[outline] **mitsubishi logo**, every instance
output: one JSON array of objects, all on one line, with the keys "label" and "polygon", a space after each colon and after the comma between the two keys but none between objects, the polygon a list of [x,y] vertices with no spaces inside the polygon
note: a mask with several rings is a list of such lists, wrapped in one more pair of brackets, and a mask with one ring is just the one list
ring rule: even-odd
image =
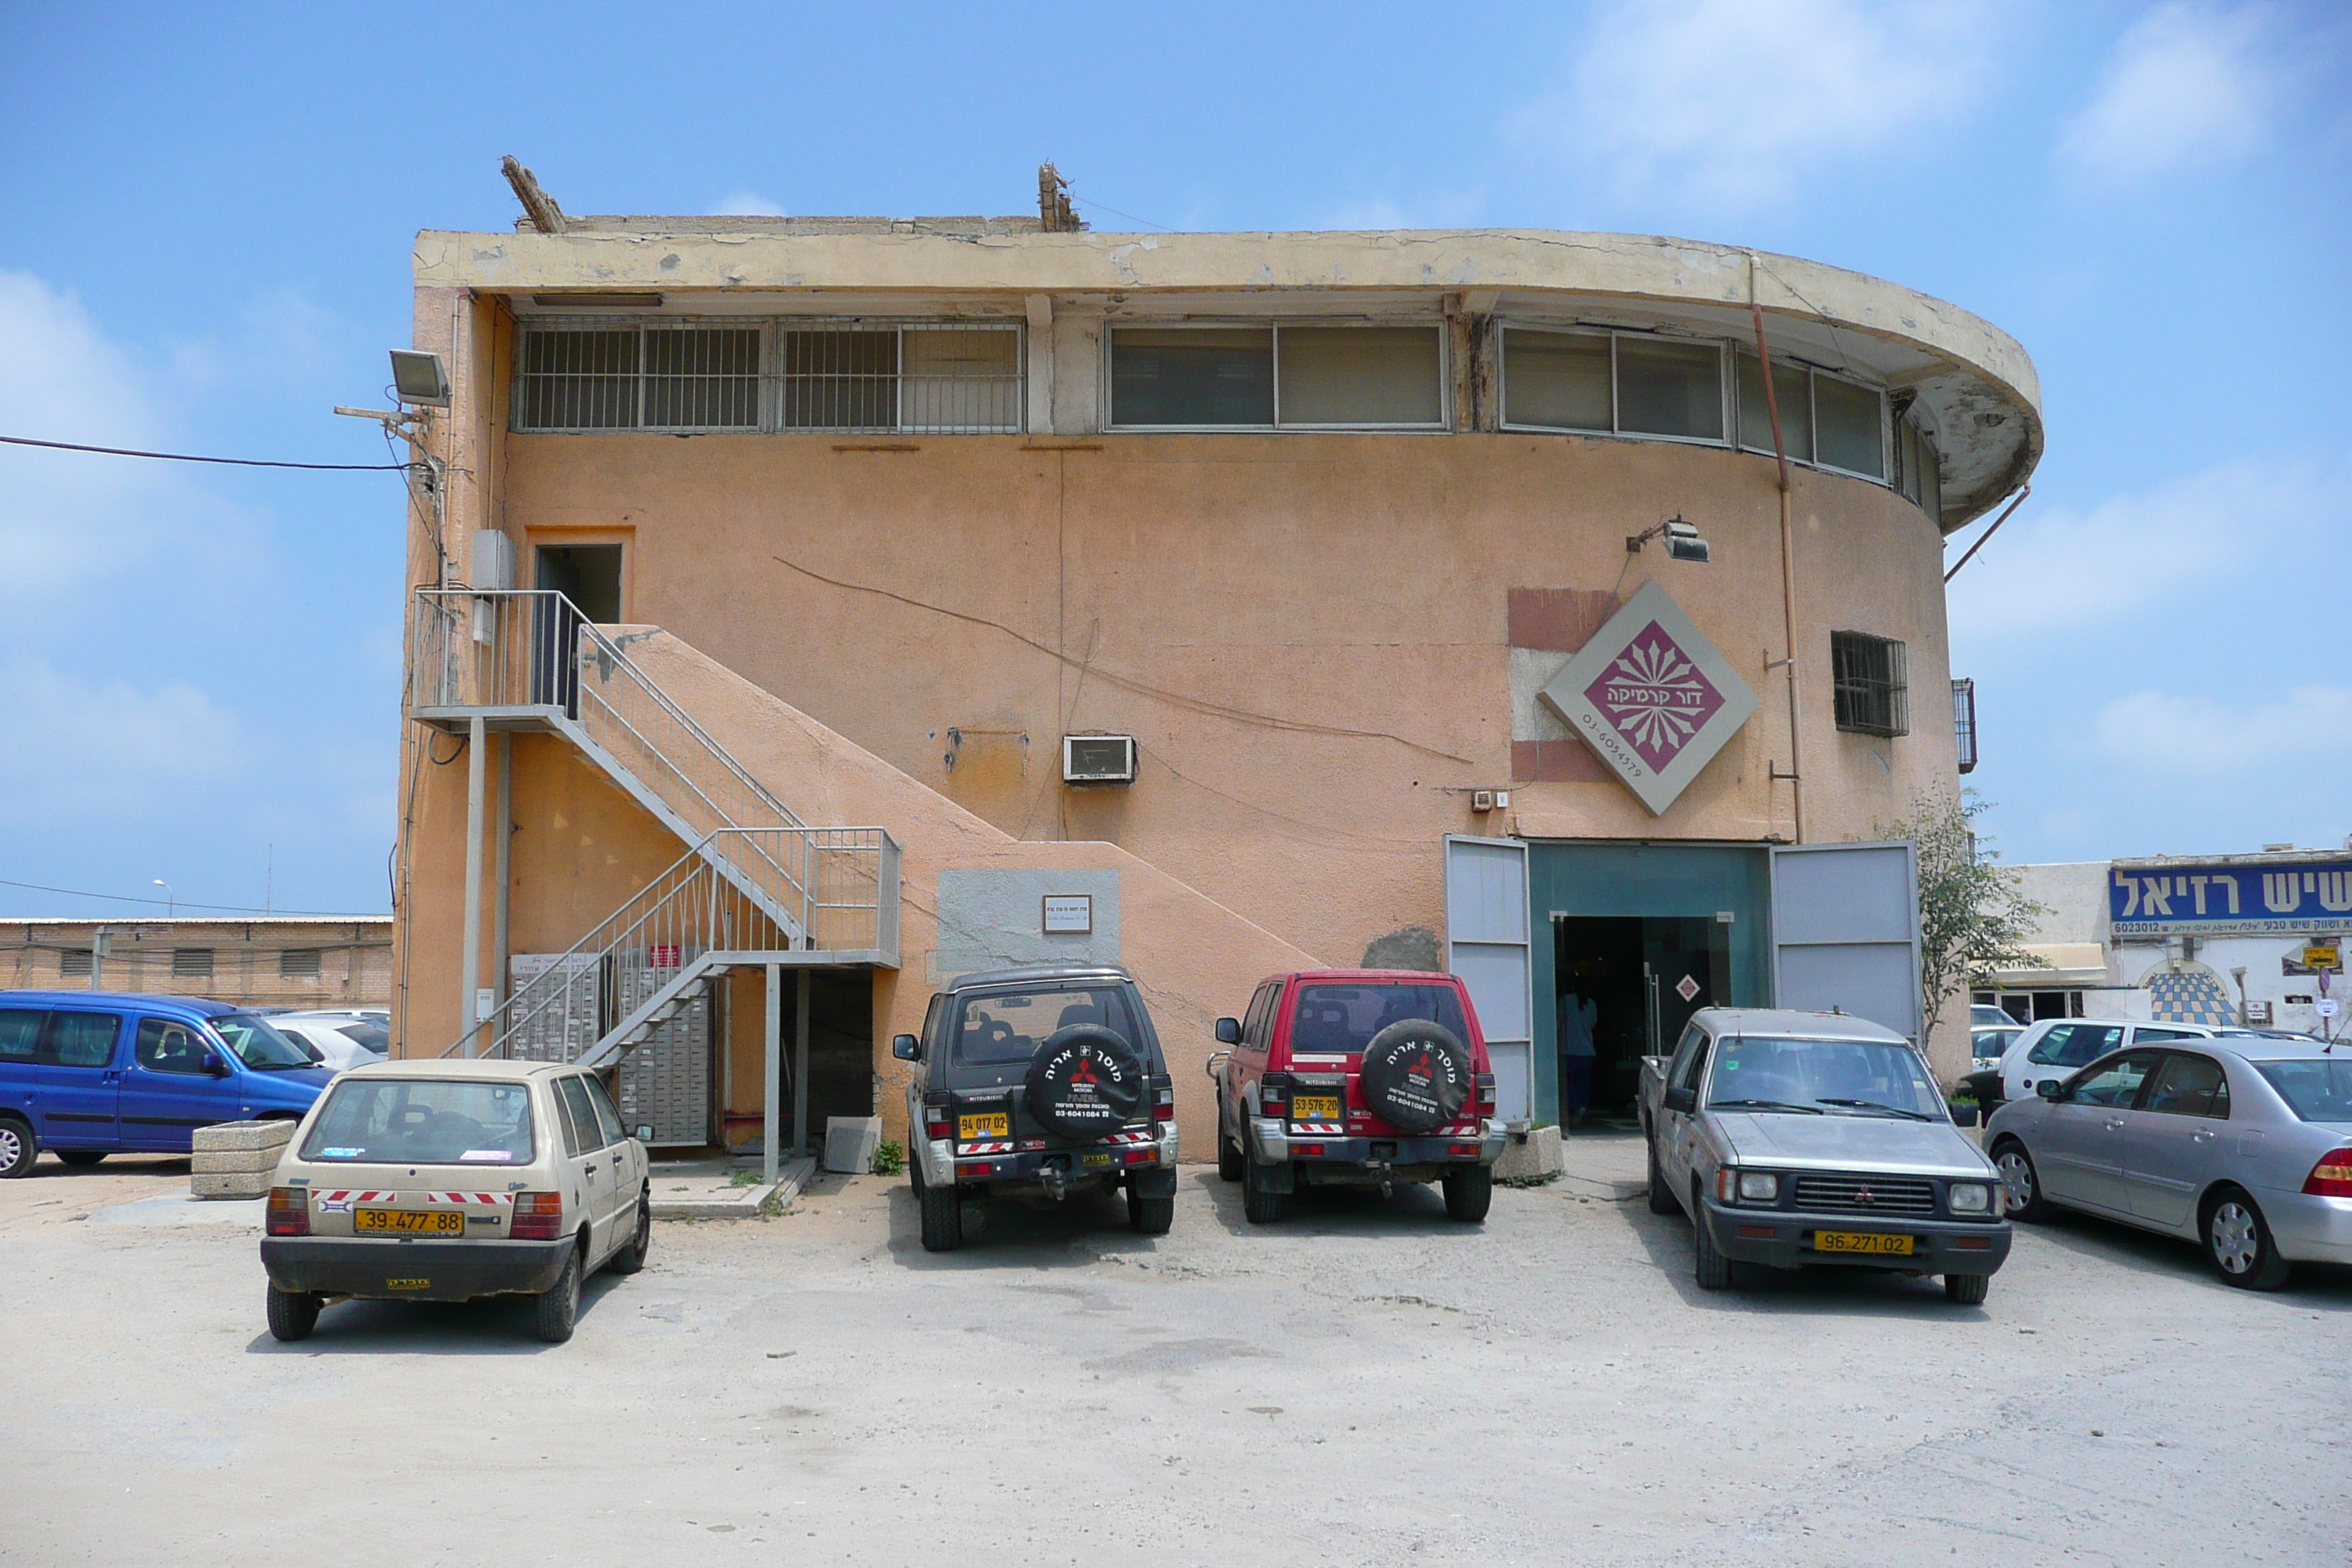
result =
[{"label": "mitsubishi logo", "polygon": [[1874,1194],[1868,1186],[1864,1185],[1858,1188],[1854,1194],[1854,1201],[1862,1205],[1869,1205],[1874,1202]]}]

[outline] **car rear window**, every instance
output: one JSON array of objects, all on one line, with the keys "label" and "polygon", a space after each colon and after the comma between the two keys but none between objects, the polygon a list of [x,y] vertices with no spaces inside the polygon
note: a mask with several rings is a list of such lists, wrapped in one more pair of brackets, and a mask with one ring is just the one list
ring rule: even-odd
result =
[{"label": "car rear window", "polygon": [[971,995],[963,999],[960,1014],[951,1027],[951,1047],[955,1063],[963,1067],[1003,1068],[1026,1065],[1045,1038],[1064,1028],[1085,1023],[1108,1027],[1140,1050],[1142,1045],[1123,987],[1092,986]]},{"label": "car rear window", "polygon": [[209,1026],[247,1068],[259,1071],[276,1071],[313,1067],[315,1055],[294,1042],[258,1016],[231,1014],[210,1019]]},{"label": "car rear window", "polygon": [[2052,1027],[2028,1053],[2028,1060],[2035,1065],[2080,1068],[2122,1045],[2124,1030],[2122,1026],[2062,1025]]},{"label": "car rear window", "polygon": [[2352,1060],[2316,1059],[2254,1061],[2253,1066],[2304,1121],[2329,1123],[2352,1122]]},{"label": "car rear window", "polygon": [[332,1086],[300,1152],[306,1162],[509,1165],[528,1164],[533,1154],[533,1124],[527,1085],[518,1082],[344,1078]]},{"label": "car rear window", "polygon": [[1296,1004],[1290,1046],[1292,1052],[1314,1055],[1360,1054],[1374,1036],[1391,1024],[1406,1020],[1431,1021],[1444,1027],[1467,1044],[1469,1037],[1457,992],[1448,985],[1382,983],[1308,984],[1301,988]]},{"label": "car rear window", "polygon": [[388,1055],[389,1032],[387,1027],[370,1022],[359,1022],[338,1026],[338,1032],[367,1049],[379,1055]]}]

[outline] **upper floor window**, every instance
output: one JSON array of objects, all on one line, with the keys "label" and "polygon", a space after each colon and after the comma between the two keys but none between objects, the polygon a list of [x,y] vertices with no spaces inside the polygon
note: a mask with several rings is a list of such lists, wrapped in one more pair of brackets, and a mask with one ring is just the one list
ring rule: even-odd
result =
[{"label": "upper floor window", "polygon": [[[1783,447],[1791,460],[1885,481],[1886,478],[1884,397],[1876,388],[1776,357],[1773,363],[1772,401],[1777,403]],[[1738,353],[1739,444],[1746,450],[1769,454],[1774,450],[1770,416],[1759,362],[1752,353]]]},{"label": "upper floor window", "polygon": [[1444,349],[1439,327],[1268,325],[1259,326],[1114,327],[1109,337],[1110,427],[1128,429],[1441,429],[1445,418]]},{"label": "upper floor window", "polygon": [[1896,484],[1903,493],[1924,510],[1931,521],[1941,521],[1940,460],[1933,436],[1918,417],[1916,408],[1895,423]]},{"label": "upper floor window", "polygon": [[1951,683],[1954,701],[1955,733],[1958,773],[1965,774],[1973,772],[1978,763],[1978,738],[1975,686],[1973,679],[1954,679]]},{"label": "upper floor window", "polygon": [[1017,324],[821,322],[524,324],[518,351],[513,422],[522,432],[656,431],[672,433],[744,431],[856,433],[1018,433],[1023,427],[1022,336]]},{"label": "upper floor window", "polygon": [[1835,721],[1838,730],[1883,736],[1897,736],[1908,733],[1906,646],[1898,641],[1857,632],[1832,632],[1832,657]]},{"label": "upper floor window", "polygon": [[1507,427],[1638,436],[1721,444],[1726,439],[1723,349],[1717,342],[1600,331],[1559,331],[1506,326],[1501,334],[1503,422]]}]

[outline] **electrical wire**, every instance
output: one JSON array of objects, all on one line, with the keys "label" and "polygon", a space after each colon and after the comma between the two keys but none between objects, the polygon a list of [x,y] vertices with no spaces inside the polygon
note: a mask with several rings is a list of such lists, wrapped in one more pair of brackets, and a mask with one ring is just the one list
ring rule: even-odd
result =
[{"label": "electrical wire", "polygon": [[409,463],[376,465],[295,462],[178,454],[86,445],[15,437],[0,436],[0,444],[104,455],[221,465],[328,471],[371,471],[406,470],[416,465]]},{"label": "electrical wire", "polygon": [[[346,911],[309,910],[278,909],[271,910],[245,906],[230,906],[187,901],[190,908],[236,914],[261,916],[293,915],[343,919],[378,918],[374,914]],[[65,889],[0,879],[1,886],[75,897],[151,905],[163,904],[172,907],[182,901]]]},{"label": "electrical wire", "polygon": [[1170,233],[1178,232],[1172,227],[1112,207],[1078,191],[1074,187],[1066,186],[1073,201],[1084,201],[1093,208],[1144,225],[1149,227]]}]

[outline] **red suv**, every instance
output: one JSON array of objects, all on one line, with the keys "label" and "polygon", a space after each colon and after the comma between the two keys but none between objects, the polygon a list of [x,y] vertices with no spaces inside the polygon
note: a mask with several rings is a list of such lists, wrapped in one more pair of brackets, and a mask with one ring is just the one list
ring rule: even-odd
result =
[{"label": "red suv", "polygon": [[1302,1184],[1377,1186],[1385,1194],[1398,1184],[1442,1183],[1449,1215],[1471,1223],[1484,1220],[1491,1204],[1492,1167],[1506,1145],[1504,1125],[1494,1118],[1496,1090],[1486,1045],[1467,989],[1452,974],[1388,970],[1325,970],[1279,974],[1261,984],[1244,1019],[1219,1018],[1215,1037],[1223,1047],[1206,1064],[1218,1087],[1220,1175],[1244,1183],[1244,1213],[1252,1224],[1282,1219],[1292,1194]]}]

